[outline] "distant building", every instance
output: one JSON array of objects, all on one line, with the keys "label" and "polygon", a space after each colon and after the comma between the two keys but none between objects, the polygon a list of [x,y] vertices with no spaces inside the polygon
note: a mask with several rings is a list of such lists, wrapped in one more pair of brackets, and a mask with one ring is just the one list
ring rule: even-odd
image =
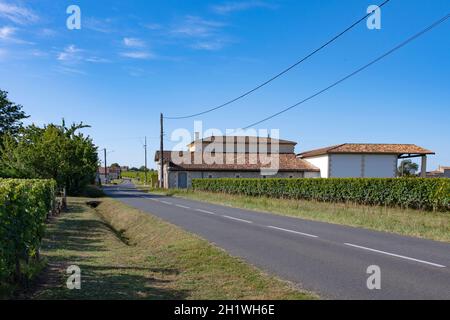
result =
[{"label": "distant building", "polygon": [[429,172],[427,172],[427,177],[434,178],[450,178],[450,167],[448,166],[439,166],[437,170]]},{"label": "distant building", "polygon": [[129,171],[129,167],[127,166],[121,166],[120,168],[122,172],[125,172]]},{"label": "distant building", "polygon": [[119,167],[106,167],[108,168],[103,167],[99,167],[97,171],[97,181],[99,181],[99,179],[102,184],[107,184],[113,180],[118,179],[121,177],[121,168]]},{"label": "distant building", "polygon": [[346,177],[370,177],[391,178],[397,176],[397,170],[398,160],[402,159],[419,157],[422,159],[421,176],[426,177],[426,169],[427,155],[433,155],[434,152],[412,144],[361,144],[348,143],[344,144],[327,147],[300,153],[298,156],[302,159],[312,164],[320,169],[321,178]]},{"label": "distant building", "polygon": [[[197,139],[188,145],[188,151],[163,151],[164,167],[160,168],[160,151],[156,152],[155,157],[159,179],[163,173],[165,188],[186,188],[192,186],[192,179],[199,178],[288,178],[319,177],[320,173],[318,168],[308,162],[297,157],[294,151],[296,142],[267,138],[243,136],[215,136],[203,139]],[[181,158],[185,160],[180,162]],[[273,164],[276,168],[274,171]]]}]

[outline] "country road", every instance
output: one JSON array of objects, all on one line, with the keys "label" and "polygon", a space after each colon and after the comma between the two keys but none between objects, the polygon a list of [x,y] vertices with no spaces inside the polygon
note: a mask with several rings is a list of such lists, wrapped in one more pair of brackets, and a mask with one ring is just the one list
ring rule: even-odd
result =
[{"label": "country road", "polygon": [[[105,188],[106,194],[129,205],[154,215],[194,233],[267,272],[294,283],[307,290],[315,292],[325,299],[450,299],[450,244],[343,226],[233,208],[178,198],[148,194],[138,191],[130,183]],[[369,290],[367,286],[368,273],[367,268],[372,265],[379,266],[381,273],[381,289]]]}]

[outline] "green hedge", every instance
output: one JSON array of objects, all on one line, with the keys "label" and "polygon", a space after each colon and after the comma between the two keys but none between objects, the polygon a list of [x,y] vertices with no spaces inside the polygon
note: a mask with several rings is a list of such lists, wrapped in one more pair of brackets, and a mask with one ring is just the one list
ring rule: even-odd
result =
[{"label": "green hedge", "polygon": [[192,185],[195,190],[254,196],[265,196],[278,198],[301,199],[331,202],[349,202],[367,205],[398,206],[406,208],[413,208],[429,210],[450,210],[450,179],[395,178],[342,178],[320,179],[305,178],[303,179],[194,179]]},{"label": "green hedge", "polygon": [[28,266],[31,260],[37,258],[44,231],[46,217],[53,206],[55,197],[56,183],[52,180],[30,180],[8,179],[0,179],[0,282],[5,283],[15,280],[22,279],[24,269]]}]

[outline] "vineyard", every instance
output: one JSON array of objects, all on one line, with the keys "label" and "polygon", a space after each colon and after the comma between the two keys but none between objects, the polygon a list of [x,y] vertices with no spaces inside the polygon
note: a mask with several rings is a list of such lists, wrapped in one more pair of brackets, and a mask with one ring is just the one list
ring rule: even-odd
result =
[{"label": "vineyard", "polygon": [[[140,183],[145,183],[145,172],[139,171],[125,171],[127,172],[121,172],[122,178],[127,178],[135,180]],[[155,171],[150,171],[148,172],[147,173],[147,184],[151,185],[152,186],[157,186],[158,180],[158,173]]]},{"label": "vineyard", "polygon": [[429,210],[438,210],[445,211],[450,209],[450,179],[421,179],[417,178],[401,179],[353,178],[334,178],[330,179],[193,179],[193,190],[227,193],[259,197],[264,196],[278,198],[311,200],[329,202],[347,202],[368,205],[374,205],[409,208]]},{"label": "vineyard", "polygon": [[56,183],[52,180],[31,180],[9,179],[0,179],[0,284],[16,283],[24,281],[26,282],[29,276],[28,272],[29,268],[35,261],[39,260],[39,251],[42,239],[45,229],[45,223],[48,215],[55,207],[55,201]]}]

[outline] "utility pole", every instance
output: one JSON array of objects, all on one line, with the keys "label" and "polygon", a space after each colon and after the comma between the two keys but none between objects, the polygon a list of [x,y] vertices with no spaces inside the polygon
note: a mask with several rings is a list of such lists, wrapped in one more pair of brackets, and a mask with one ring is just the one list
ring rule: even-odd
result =
[{"label": "utility pole", "polygon": [[107,163],[107,159],[106,154],[107,156],[107,151],[105,147],[104,150],[104,163],[105,169],[104,167],[105,171],[104,170],[105,178],[105,182],[107,185],[108,181],[108,176]]},{"label": "utility pole", "polygon": [[147,166],[147,137],[145,137],[145,142],[144,146],[145,150],[145,185],[147,185],[147,169],[148,171]]},{"label": "utility pole", "polygon": [[164,138],[163,119],[163,113],[161,113],[160,116],[160,131],[161,129],[160,136],[160,188],[164,188],[164,158],[163,160],[164,154],[163,155],[164,148],[163,140]]}]

